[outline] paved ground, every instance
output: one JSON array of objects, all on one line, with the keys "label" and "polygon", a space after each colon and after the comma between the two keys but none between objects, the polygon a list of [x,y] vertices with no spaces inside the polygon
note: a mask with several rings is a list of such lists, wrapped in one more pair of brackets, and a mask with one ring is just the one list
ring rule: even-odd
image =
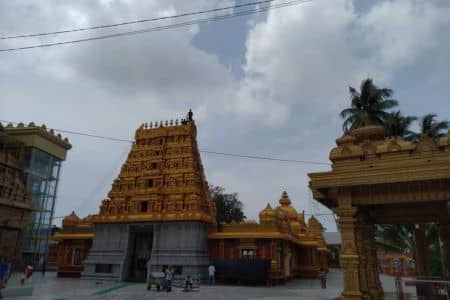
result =
[{"label": "paved ground", "polygon": [[[3,290],[4,299],[18,300],[116,300],[163,299],[180,299],[187,300],[191,299],[220,300],[228,299],[245,300],[261,299],[266,300],[281,300],[332,299],[339,296],[342,283],[342,272],[335,270],[331,270],[328,277],[328,289],[320,289],[320,282],[316,279],[305,279],[293,281],[285,285],[272,287],[259,287],[220,285],[213,286],[202,285],[199,292],[186,293],[176,287],[172,293],[147,291],[145,284],[105,282],[98,282],[89,280],[71,279],[57,279],[55,273],[47,273],[45,279],[38,273],[34,274],[32,281],[20,286],[18,276],[12,277],[7,288]],[[383,285],[386,292],[394,291],[394,283],[391,277],[382,277]]]}]

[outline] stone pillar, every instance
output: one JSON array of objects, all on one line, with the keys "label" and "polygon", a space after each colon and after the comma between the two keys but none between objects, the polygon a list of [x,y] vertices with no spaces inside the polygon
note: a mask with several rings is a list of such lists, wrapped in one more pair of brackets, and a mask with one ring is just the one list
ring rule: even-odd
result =
[{"label": "stone pillar", "polygon": [[427,255],[426,239],[424,230],[420,226],[417,226],[414,232],[415,241],[416,255],[416,265],[417,275],[420,276],[428,276]]},{"label": "stone pillar", "polygon": [[365,222],[367,222],[367,217],[360,212],[356,215],[355,230],[355,243],[358,256],[359,260],[359,280],[360,290],[362,294],[362,299],[371,299],[369,292],[368,285],[369,287],[368,280],[368,271],[367,267],[369,254],[365,235],[367,226]]},{"label": "stone pillar", "polygon": [[361,293],[359,275],[359,259],[355,239],[355,221],[354,217],[357,211],[357,207],[352,207],[351,202],[351,190],[340,190],[338,194],[338,199],[339,207],[333,210],[339,216],[339,226],[341,234],[342,246],[340,261],[341,267],[343,271],[344,289],[341,300],[363,300],[363,294]]},{"label": "stone pillar", "polygon": [[450,279],[450,222],[448,219],[445,223],[445,221],[440,223],[439,226],[439,231],[440,239],[443,245],[442,249],[443,253],[442,254],[444,270],[443,269],[444,276],[448,279]]},{"label": "stone pillar", "polygon": [[367,252],[367,272],[368,288],[368,292],[372,300],[379,300],[384,298],[384,295],[379,276],[377,253],[375,239],[375,228],[373,224],[366,224],[365,229],[364,238],[366,246]]}]

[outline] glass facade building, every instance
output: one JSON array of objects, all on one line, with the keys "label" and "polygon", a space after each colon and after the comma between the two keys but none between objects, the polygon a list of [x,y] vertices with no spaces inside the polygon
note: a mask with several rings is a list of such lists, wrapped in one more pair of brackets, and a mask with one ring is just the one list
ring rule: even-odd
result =
[{"label": "glass facade building", "polygon": [[22,255],[21,263],[31,264],[35,266],[47,259],[49,246],[51,242],[52,226],[57,195],[58,184],[62,162],[66,159],[67,152],[72,146],[67,138],[63,138],[60,134],[55,133],[53,129],[47,129],[45,125],[37,126],[32,121],[29,124],[19,123],[15,127],[11,122],[3,129],[4,133],[23,145],[23,163],[21,166],[21,176],[23,176],[27,197],[31,198],[31,204],[33,212],[24,221],[27,225],[23,226],[20,235],[20,242],[18,247]]},{"label": "glass facade building", "polygon": [[59,177],[62,161],[58,158],[48,153],[35,148],[27,148],[25,155],[25,166],[24,171],[26,178],[26,187],[28,192],[32,199],[33,207],[36,209],[23,233],[22,248],[25,262],[30,263],[36,263],[47,254],[48,245],[52,227]]}]

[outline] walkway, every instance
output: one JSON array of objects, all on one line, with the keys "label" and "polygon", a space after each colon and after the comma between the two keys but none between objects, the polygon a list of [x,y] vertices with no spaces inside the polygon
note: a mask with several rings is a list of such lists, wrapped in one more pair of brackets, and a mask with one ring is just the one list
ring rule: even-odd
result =
[{"label": "walkway", "polygon": [[[303,279],[293,281],[285,285],[270,287],[259,286],[261,287],[218,285],[214,286],[202,285],[199,292],[186,293],[177,288],[171,293],[151,291],[147,291],[145,284],[105,282],[98,282],[89,280],[71,279],[57,279],[54,273],[47,273],[45,278],[42,278],[40,273],[34,274],[32,281],[20,286],[18,276],[12,277],[7,289],[3,290],[4,299],[17,300],[122,300],[155,299],[180,299],[187,300],[191,299],[218,300],[232,299],[241,300],[254,300],[258,299],[269,300],[303,300],[310,299],[327,300],[336,298],[340,294],[342,282],[342,272],[335,270],[331,270],[328,277],[328,288],[324,290],[320,288],[320,281],[316,279]],[[383,277],[383,285],[386,291],[394,291],[394,284],[392,278]]]}]

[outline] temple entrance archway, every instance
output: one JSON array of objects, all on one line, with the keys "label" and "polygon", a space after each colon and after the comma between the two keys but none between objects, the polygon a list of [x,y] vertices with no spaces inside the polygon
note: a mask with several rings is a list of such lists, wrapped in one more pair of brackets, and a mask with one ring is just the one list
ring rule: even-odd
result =
[{"label": "temple entrance archway", "polygon": [[151,257],[153,240],[153,226],[131,226],[130,229],[129,258],[128,269],[128,280],[131,281],[145,282],[147,277],[147,266],[149,261]]},{"label": "temple entrance archway", "polygon": [[[383,127],[370,126],[354,130],[336,140],[337,147],[331,150],[330,157],[332,164],[332,171],[309,174],[310,186],[315,199],[331,209],[337,216],[342,241],[340,260],[344,275],[344,290],[341,299],[384,299],[377,266],[377,256],[374,236],[375,224],[417,224],[431,222],[439,224],[440,237],[444,245],[445,275],[450,273],[450,134],[435,141],[427,137],[423,137],[415,143],[398,138],[385,139]],[[417,269],[421,268],[419,258]]]}]

